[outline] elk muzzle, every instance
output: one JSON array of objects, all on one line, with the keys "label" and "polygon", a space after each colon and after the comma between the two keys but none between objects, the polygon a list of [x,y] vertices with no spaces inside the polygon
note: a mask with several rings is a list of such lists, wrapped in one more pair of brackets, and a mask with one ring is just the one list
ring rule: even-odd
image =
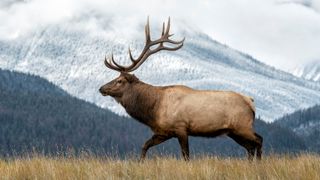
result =
[{"label": "elk muzzle", "polygon": [[99,90],[100,93],[104,96],[108,96],[109,95],[108,92],[109,91],[107,87],[106,89],[103,85]]}]

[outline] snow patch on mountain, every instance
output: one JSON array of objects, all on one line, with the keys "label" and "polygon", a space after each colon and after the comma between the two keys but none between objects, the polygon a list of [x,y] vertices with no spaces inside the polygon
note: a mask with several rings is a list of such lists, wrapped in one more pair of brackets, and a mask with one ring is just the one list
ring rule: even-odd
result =
[{"label": "snow patch on mountain", "polygon": [[295,68],[291,73],[299,77],[309,80],[316,81],[320,82],[320,60],[319,60],[308,63],[304,66]]},{"label": "snow patch on mountain", "polygon": [[315,120],[313,121],[309,121],[306,123],[300,124],[298,127],[294,128],[293,129],[294,132],[301,136],[308,136],[316,130],[319,130],[320,128],[320,122],[319,120]]}]

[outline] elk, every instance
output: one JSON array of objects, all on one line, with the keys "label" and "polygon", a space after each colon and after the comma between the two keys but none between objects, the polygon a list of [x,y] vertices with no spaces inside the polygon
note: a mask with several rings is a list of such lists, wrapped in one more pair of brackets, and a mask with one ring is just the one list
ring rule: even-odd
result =
[{"label": "elk", "polygon": [[[144,63],[149,56],[162,50],[175,51],[179,49],[183,46],[184,40],[176,41],[169,39],[173,34],[169,34],[170,26],[170,18],[168,18],[167,27],[163,22],[161,37],[155,40],[151,40],[150,35],[149,18],[145,27],[145,45],[141,53],[136,60],[129,49],[129,56],[132,64],[128,66],[119,65],[114,59],[113,53],[110,58],[105,57],[105,66],[110,69],[120,72],[120,76],[99,88],[100,93],[104,96],[110,96],[123,106],[128,114],[136,120],[150,127],[154,134],[150,139],[146,141],[142,148],[140,160],[144,160],[147,152],[150,147],[157,145],[171,138],[177,138],[180,145],[184,160],[189,160],[189,153],[188,136],[215,137],[221,135],[225,135],[231,138],[246,149],[248,153],[248,159],[252,161],[256,153],[257,159],[261,159],[263,138],[254,131],[253,126],[255,115],[255,106],[252,98],[232,91],[196,90],[182,85],[162,86],[154,86],[141,81],[133,74],[128,73],[137,69],[140,65]],[[164,43],[172,45],[168,46]]]}]

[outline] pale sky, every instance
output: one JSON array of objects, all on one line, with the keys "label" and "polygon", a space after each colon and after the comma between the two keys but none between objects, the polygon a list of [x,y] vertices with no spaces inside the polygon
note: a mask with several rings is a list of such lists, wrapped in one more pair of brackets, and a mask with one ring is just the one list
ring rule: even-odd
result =
[{"label": "pale sky", "polygon": [[128,19],[141,19],[145,20],[148,15],[153,18],[166,20],[169,15],[172,19],[179,19],[207,34],[216,40],[231,47],[251,55],[259,60],[276,67],[285,70],[290,70],[297,66],[302,65],[310,61],[320,60],[320,0],[203,0],[199,1],[193,0],[154,0],[150,1],[136,0],[50,0],[0,0],[0,39],[9,39],[18,38],[23,34],[32,31],[38,27],[50,24],[55,24],[70,19],[85,13],[88,17],[93,12],[105,13],[117,18]]}]

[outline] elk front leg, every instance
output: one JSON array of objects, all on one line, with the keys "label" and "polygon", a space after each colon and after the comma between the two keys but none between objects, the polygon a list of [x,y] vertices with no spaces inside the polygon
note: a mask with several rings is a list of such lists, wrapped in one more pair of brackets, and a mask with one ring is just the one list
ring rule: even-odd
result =
[{"label": "elk front leg", "polygon": [[146,141],[142,149],[140,160],[141,161],[143,161],[145,158],[147,152],[150,147],[157,145],[171,138],[172,137],[161,135],[153,135],[150,139]]},{"label": "elk front leg", "polygon": [[188,135],[180,135],[182,136],[178,136],[178,140],[181,148],[182,154],[184,158],[185,161],[189,161],[189,148],[188,139]]}]

